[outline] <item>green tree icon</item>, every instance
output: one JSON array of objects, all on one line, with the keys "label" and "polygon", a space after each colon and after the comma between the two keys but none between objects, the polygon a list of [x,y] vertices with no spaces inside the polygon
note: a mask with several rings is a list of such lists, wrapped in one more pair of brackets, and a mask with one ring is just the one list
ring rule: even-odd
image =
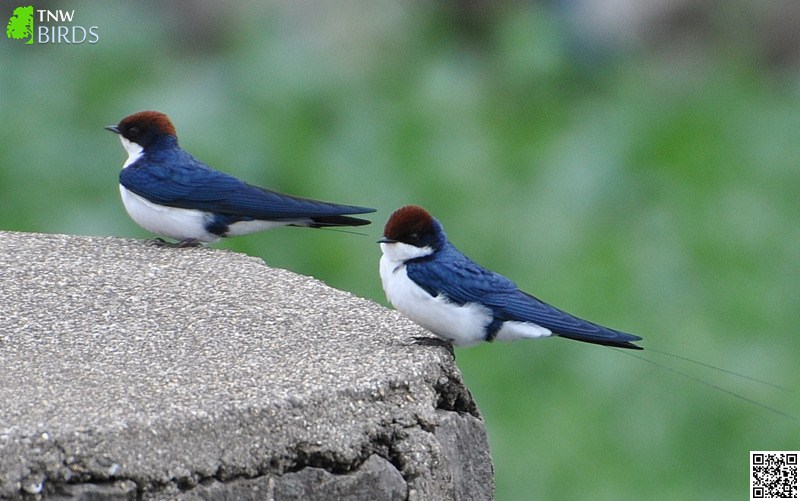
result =
[{"label": "green tree icon", "polygon": [[33,13],[33,6],[25,6],[23,7],[17,7],[10,18],[7,27],[7,37],[10,39],[18,39],[29,38],[26,44],[34,44]]}]

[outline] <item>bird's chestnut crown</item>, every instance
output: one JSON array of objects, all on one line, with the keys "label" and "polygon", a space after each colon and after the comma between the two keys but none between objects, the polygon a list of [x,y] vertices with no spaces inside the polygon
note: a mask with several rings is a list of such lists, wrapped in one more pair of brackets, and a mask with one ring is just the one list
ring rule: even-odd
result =
[{"label": "bird's chestnut crown", "polygon": [[171,136],[176,139],[176,132],[174,127],[169,119],[165,114],[155,111],[142,111],[126,117],[122,119],[116,127],[109,127],[109,130],[119,133],[122,137],[143,147],[149,146],[165,136]]},{"label": "bird's chestnut crown", "polygon": [[417,247],[433,246],[438,247],[437,243],[439,232],[437,232],[437,222],[426,210],[421,207],[413,205],[408,205],[397,210],[391,215],[384,228],[384,236],[386,240],[404,243]]}]

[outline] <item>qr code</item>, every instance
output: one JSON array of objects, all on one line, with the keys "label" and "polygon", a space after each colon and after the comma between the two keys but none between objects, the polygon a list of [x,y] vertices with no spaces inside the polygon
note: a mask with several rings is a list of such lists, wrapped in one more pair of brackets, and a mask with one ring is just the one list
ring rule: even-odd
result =
[{"label": "qr code", "polygon": [[798,499],[798,451],[750,451],[751,486],[750,500],[784,499]]}]

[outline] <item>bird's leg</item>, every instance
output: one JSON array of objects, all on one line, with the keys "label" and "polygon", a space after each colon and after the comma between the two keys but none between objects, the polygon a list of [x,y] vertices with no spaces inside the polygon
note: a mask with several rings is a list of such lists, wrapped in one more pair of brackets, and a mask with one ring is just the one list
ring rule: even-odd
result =
[{"label": "bird's leg", "polygon": [[182,241],[178,242],[177,247],[181,248],[192,247],[198,247],[202,245],[202,244],[198,239],[194,238],[187,238],[189,239],[180,240]]},{"label": "bird's leg", "polygon": [[159,237],[157,237],[153,239],[148,241],[151,244],[155,246],[162,247],[170,247],[175,246],[175,244],[167,241]]},{"label": "bird's leg", "polygon": [[197,239],[191,238],[182,240],[176,243],[170,242],[158,237],[150,241],[154,245],[160,247],[178,248],[193,247],[201,246],[203,244]]}]

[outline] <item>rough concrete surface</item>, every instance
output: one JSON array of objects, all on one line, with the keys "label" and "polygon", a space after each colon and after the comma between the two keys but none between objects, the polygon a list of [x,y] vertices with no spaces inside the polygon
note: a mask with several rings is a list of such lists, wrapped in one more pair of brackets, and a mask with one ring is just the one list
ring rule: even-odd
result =
[{"label": "rough concrete surface", "polygon": [[426,334],[392,310],[288,271],[269,268],[260,259],[211,248],[165,248],[140,240],[0,232],[0,498],[145,499],[491,499],[493,488],[492,466],[482,421],[448,349],[408,344],[409,338]]}]

